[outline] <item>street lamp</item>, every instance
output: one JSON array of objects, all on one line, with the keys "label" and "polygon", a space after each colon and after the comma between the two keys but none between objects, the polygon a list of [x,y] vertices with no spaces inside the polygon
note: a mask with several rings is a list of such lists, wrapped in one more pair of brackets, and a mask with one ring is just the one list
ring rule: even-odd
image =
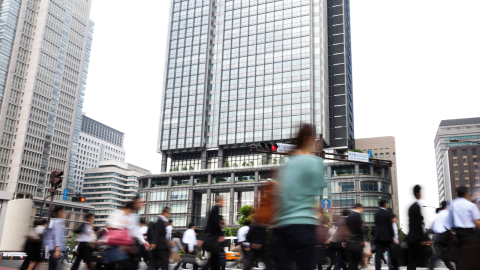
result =
[{"label": "street lamp", "polygon": [[480,144],[480,142],[470,141],[465,141],[461,140],[463,141],[457,140],[449,140],[449,142],[467,142],[476,144]]}]

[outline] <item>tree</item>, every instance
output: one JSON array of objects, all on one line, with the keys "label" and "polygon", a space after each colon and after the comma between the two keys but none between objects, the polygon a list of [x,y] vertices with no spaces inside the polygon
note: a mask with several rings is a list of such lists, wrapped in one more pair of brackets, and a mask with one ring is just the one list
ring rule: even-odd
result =
[{"label": "tree", "polygon": [[224,167],[230,167],[230,165],[228,161],[226,161],[224,165]]},{"label": "tree", "polygon": [[194,167],[191,165],[190,164],[189,170],[194,170]]},{"label": "tree", "polygon": [[331,227],[331,218],[328,214],[326,210],[323,210],[323,217],[321,218],[328,220],[328,222],[330,225]]},{"label": "tree", "polygon": [[230,229],[231,231],[232,236],[237,236],[238,230],[240,228],[232,228]]},{"label": "tree", "polygon": [[347,154],[349,152],[353,152],[364,153],[362,150],[358,149],[350,149],[352,150],[348,150],[344,153]]},{"label": "tree", "polygon": [[232,236],[232,232],[230,228],[229,227],[225,227],[224,236],[228,236],[226,237],[231,236]]},{"label": "tree", "polygon": [[370,242],[371,241],[373,237],[372,232],[372,227],[370,226],[368,227],[367,238]]},{"label": "tree", "polygon": [[242,206],[239,212],[240,216],[238,223],[242,226],[244,226],[245,221],[248,219],[252,221],[253,222],[255,218],[255,210],[253,206],[249,205],[245,205],[243,206]]},{"label": "tree", "polygon": [[66,243],[68,245],[70,245],[70,250],[72,251],[74,248],[76,244],[76,242],[77,234],[75,233],[74,232],[70,240],[67,240]]},{"label": "tree", "polygon": [[406,237],[406,235],[403,231],[403,228],[399,228],[398,231],[399,244],[401,245],[404,241]]}]

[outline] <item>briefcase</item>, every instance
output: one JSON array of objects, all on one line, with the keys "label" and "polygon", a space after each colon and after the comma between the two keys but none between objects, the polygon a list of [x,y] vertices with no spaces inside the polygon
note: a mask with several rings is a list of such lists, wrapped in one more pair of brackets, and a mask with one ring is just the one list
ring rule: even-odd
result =
[{"label": "briefcase", "polygon": [[192,253],[186,253],[183,258],[182,261],[185,263],[194,264],[195,262],[196,256],[194,251],[193,255]]},{"label": "briefcase", "polygon": [[356,254],[362,254],[363,252],[363,245],[360,244],[362,243],[355,241],[347,241],[346,246],[347,253],[348,252]]},{"label": "briefcase", "polygon": [[327,263],[327,258],[328,250],[325,248],[320,247],[316,247],[315,250],[315,260],[316,264],[322,264],[322,265]]}]

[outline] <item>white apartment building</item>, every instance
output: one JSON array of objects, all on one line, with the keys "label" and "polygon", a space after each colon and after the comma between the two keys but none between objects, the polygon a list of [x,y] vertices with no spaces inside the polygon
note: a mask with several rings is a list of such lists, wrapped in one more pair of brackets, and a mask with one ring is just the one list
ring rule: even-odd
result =
[{"label": "white apartment building", "polygon": [[73,171],[75,166],[79,132],[81,126],[83,101],[93,33],[94,24],[89,19],[92,0],[11,0],[1,1],[0,8],[0,45],[0,109],[0,190],[27,193],[43,197],[49,186],[49,173],[57,168],[65,172],[65,176],[62,188],[74,189]]}]

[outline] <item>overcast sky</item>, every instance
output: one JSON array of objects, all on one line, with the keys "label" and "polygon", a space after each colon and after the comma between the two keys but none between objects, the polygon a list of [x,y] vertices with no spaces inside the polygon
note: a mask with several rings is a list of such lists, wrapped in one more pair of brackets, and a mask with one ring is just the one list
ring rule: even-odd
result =
[{"label": "overcast sky", "polygon": [[[478,35],[480,1],[462,1],[461,6],[448,1],[418,1],[351,0],[351,10],[355,131],[357,138],[384,136],[395,136],[400,197],[401,226],[408,230],[407,208],[413,202],[412,187],[416,184],[423,185],[424,205],[438,206],[434,148],[433,142],[437,127],[442,119],[478,117],[479,88],[473,79],[478,77],[479,50],[480,46]],[[94,0],[92,6],[91,19],[96,23],[84,107],[88,116],[125,133],[126,162],[146,168],[155,173],[160,172],[160,156],[156,152],[156,145],[169,14],[168,0],[137,0],[133,3],[125,0]],[[434,217],[434,209],[422,208],[428,228]]]}]

